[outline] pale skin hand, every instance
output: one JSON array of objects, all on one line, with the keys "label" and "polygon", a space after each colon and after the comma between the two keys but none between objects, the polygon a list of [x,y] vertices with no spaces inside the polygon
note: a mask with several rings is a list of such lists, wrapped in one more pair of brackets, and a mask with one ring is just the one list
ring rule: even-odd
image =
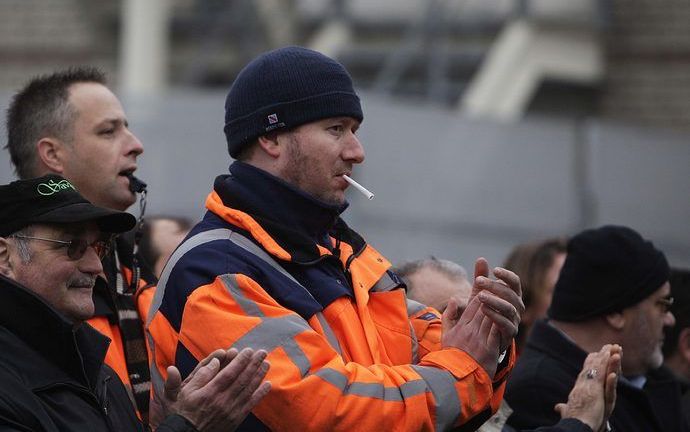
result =
[{"label": "pale skin hand", "polygon": [[[555,410],[564,418],[576,418],[586,424],[596,432],[602,432],[606,430],[606,424],[615,406],[617,381],[620,374],[622,348],[618,345],[607,345],[603,346],[601,350],[588,355],[573,388],[569,394],[567,403],[560,403],[555,406]],[[599,371],[594,378],[587,378],[587,372],[592,369]]]},{"label": "pale skin hand", "polygon": [[475,264],[475,279],[467,308],[462,312],[458,306],[459,300],[453,297],[449,301],[448,306],[442,317],[442,346],[458,348],[466,352],[477,361],[493,380],[496,371],[499,353],[507,349],[516,333],[524,307],[521,298],[520,278],[512,272],[498,267],[494,269],[494,274],[499,280],[490,280],[488,262],[483,258],[479,258]]},{"label": "pale skin hand", "polygon": [[[181,376],[179,370],[174,366],[167,367],[168,377],[164,384],[164,394],[162,395],[155,393],[150,403],[149,420],[149,424],[152,430],[156,430],[159,424],[169,415],[173,414],[172,407],[177,398],[182,382]],[[198,363],[195,368],[189,376],[187,380],[189,380],[194,376],[198,369],[208,364],[212,358],[216,358],[223,363],[227,364],[226,358],[228,353],[227,351],[220,349],[215,351]],[[236,355],[236,351],[232,355]]]},{"label": "pale skin hand", "polygon": [[466,352],[483,368],[492,379],[497,369],[497,355],[500,336],[492,321],[482,310],[482,302],[478,296],[473,296],[463,313],[460,308],[458,299],[453,297],[449,300],[448,305],[442,316],[442,347],[447,348],[456,348]]},{"label": "pale skin hand", "polygon": [[482,302],[482,309],[492,321],[501,337],[497,353],[508,349],[518,330],[518,326],[525,309],[521,296],[520,278],[514,273],[501,267],[494,267],[493,272],[495,280],[489,277],[489,266],[487,260],[480,257],[475,261],[473,289],[470,295],[470,299],[478,296]]},{"label": "pale skin hand", "polygon": [[165,383],[165,394],[159,398],[154,398],[151,407],[151,424],[154,429],[167,414],[178,414],[186,418],[201,432],[230,431],[235,430],[251,410],[270,391],[270,382],[262,382],[269,368],[269,364],[265,359],[267,354],[264,350],[255,351],[246,347],[239,354],[235,348],[226,351],[217,350],[201,361],[190,375],[182,383],[179,371],[173,365],[168,368],[168,378]]}]

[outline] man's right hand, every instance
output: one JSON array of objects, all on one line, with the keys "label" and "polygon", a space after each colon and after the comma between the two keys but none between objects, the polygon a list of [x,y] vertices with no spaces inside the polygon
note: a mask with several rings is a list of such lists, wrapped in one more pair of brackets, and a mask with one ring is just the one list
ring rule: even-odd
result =
[{"label": "man's right hand", "polygon": [[563,419],[569,417],[578,419],[589,426],[596,432],[602,432],[606,430],[607,421],[615,406],[617,380],[620,373],[622,349],[619,345],[612,345],[606,344],[599,352],[590,353],[585,360],[583,367],[568,397],[567,403],[559,403],[554,407]]},{"label": "man's right hand", "polygon": [[173,365],[168,368],[168,378],[165,384],[165,395],[161,398],[164,414],[178,414],[190,421],[200,432],[233,431],[239,426],[251,410],[270,391],[270,382],[262,382],[269,368],[269,363],[265,360],[267,353],[262,350],[254,351],[248,347],[238,353],[236,349],[232,348],[226,351],[219,350],[211,354],[201,362],[185,380],[181,382],[179,372]]}]

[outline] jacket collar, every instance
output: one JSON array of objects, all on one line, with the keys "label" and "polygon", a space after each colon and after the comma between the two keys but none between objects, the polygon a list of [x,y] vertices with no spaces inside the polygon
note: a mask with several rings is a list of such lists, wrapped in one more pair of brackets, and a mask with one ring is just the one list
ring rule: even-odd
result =
[{"label": "jacket collar", "polygon": [[551,325],[545,318],[537,321],[534,326],[527,341],[527,347],[545,353],[550,356],[555,357],[562,363],[568,365],[574,370],[579,371],[587,355],[587,353],[577,345],[558,329]]},{"label": "jacket collar", "polygon": [[94,388],[110,341],[87,324],[75,326],[39,297],[15,281],[0,275],[0,324],[44,357],[56,365],[74,379],[88,387]]},{"label": "jacket collar", "polygon": [[278,244],[282,248],[290,253],[293,262],[308,263],[317,260],[324,254],[319,245],[331,248],[329,235],[349,242],[355,251],[360,249],[365,245],[363,239],[348,227],[338,216],[349,206],[347,202],[342,205],[334,205],[323,202],[280,179],[262,170],[245,163],[237,161],[230,166],[230,174],[217,177],[213,188],[225,206],[242,211],[259,223]]}]

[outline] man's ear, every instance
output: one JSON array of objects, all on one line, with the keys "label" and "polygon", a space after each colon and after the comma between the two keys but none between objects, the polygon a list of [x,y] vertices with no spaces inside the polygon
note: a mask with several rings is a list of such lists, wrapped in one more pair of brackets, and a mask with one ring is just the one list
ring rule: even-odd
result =
[{"label": "man's ear", "polygon": [[626,319],[624,313],[620,312],[608,313],[610,314],[605,315],[605,319],[608,324],[613,328],[620,331],[625,327]]},{"label": "man's ear", "polygon": [[52,137],[44,137],[39,140],[36,145],[38,158],[37,162],[39,166],[42,165],[48,168],[49,171],[61,174],[64,172],[64,166],[63,162],[65,159],[65,154],[66,150],[65,145],[62,141]]},{"label": "man's ear", "polygon": [[14,277],[13,276],[12,267],[10,257],[10,245],[8,239],[4,237],[0,237],[0,274],[10,278]]},{"label": "man's ear", "polygon": [[279,138],[279,134],[275,133],[269,133],[261,136],[257,139],[259,147],[268,155],[273,158],[277,158],[283,150]]}]

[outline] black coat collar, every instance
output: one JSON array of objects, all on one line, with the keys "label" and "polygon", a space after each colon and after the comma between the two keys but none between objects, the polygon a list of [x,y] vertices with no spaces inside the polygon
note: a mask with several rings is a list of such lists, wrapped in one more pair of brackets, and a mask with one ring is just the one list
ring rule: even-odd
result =
[{"label": "black coat collar", "polygon": [[[556,328],[549,324],[547,320],[539,320],[535,324],[527,341],[527,347],[544,353],[549,356],[556,358],[560,363],[568,365],[572,369],[576,371],[575,376],[579,372],[586,357],[587,353],[578,346]],[[558,350],[553,348],[558,346]]]},{"label": "black coat collar", "polygon": [[[95,388],[97,380],[110,341],[87,324],[75,326],[34,293],[12,280],[0,275],[0,325],[10,332],[43,357],[56,366],[76,381],[89,388]],[[47,373],[43,370],[38,376],[45,378]],[[31,367],[30,363],[25,367]]]}]

